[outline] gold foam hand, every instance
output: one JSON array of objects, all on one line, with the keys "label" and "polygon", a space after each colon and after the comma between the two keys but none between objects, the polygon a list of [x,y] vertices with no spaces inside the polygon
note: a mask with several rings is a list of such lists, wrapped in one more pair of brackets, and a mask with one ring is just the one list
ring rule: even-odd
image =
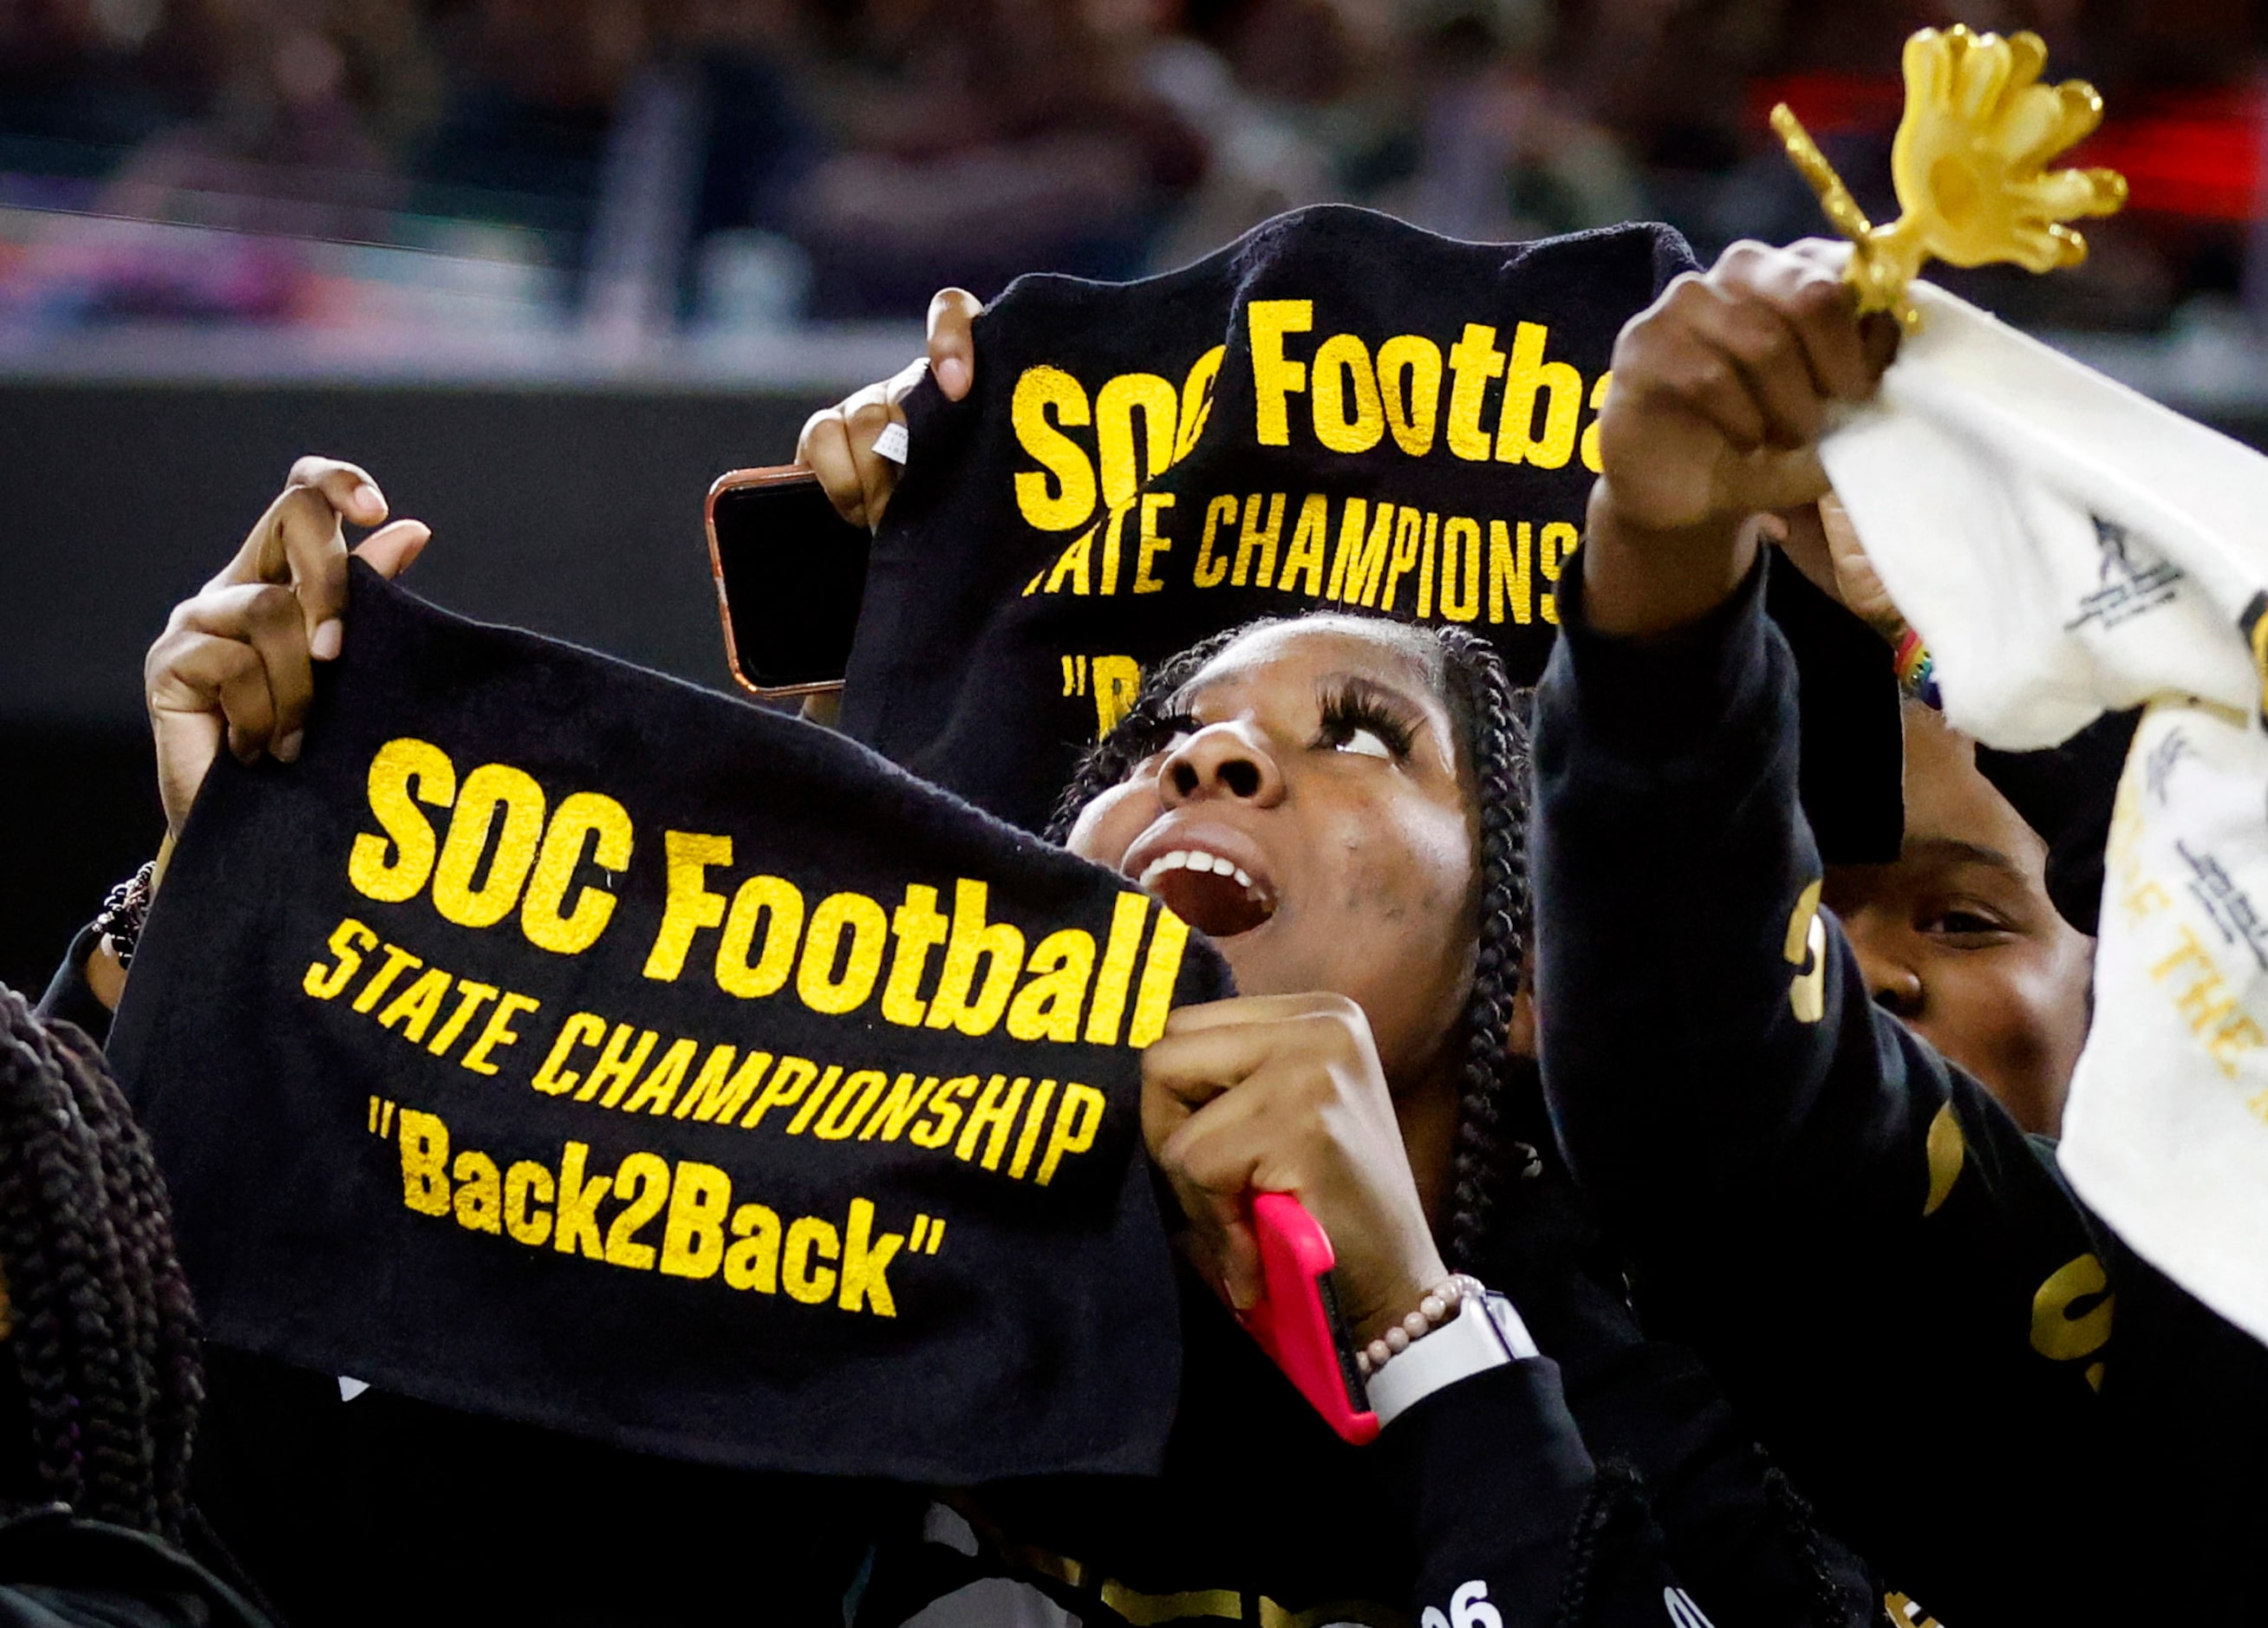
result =
[{"label": "gold foam hand", "polygon": [[2076,80],[2049,86],[2037,82],[2047,56],[2043,41],[2028,31],[2006,38],[1956,27],[1922,30],[1909,39],[1903,56],[1907,99],[1892,151],[1893,181],[1903,214],[1888,226],[1874,226],[1786,105],[1774,108],[1771,122],[1837,229],[1856,246],[1847,277],[1859,291],[1861,311],[1894,311],[1909,328],[1918,320],[1905,287],[1932,257],[1965,267],[2009,261],[2037,273],[2080,263],[2087,254],[2084,239],[2063,221],[2116,212],[2126,200],[2125,180],[2108,168],[2047,170],[2047,164],[2095,129],[2102,116],[2102,101],[2092,86]]}]

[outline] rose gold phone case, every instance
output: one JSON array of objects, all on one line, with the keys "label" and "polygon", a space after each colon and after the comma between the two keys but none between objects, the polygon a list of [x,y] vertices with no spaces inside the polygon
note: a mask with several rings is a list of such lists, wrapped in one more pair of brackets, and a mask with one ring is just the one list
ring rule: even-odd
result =
[{"label": "rose gold phone case", "polygon": [[718,552],[714,521],[715,505],[721,493],[740,488],[817,483],[816,474],[805,465],[792,464],[734,470],[721,476],[711,487],[704,505],[704,521],[729,667],[737,683],[761,700],[784,700],[840,691],[843,686],[842,679],[769,687],[752,682],[744,674],[734,642],[733,629]]}]

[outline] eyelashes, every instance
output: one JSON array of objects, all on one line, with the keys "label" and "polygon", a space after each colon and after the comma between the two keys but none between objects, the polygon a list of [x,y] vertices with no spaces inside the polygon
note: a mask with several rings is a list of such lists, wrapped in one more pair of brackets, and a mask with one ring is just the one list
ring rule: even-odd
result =
[{"label": "eyelashes", "polygon": [[[1411,757],[1422,722],[1391,692],[1359,677],[1331,681],[1320,689],[1316,699],[1318,723],[1310,749],[1343,752],[1404,762]],[[1130,718],[1122,726],[1116,746],[1123,768],[1121,779],[1143,762],[1206,727],[1206,721],[1183,707],[1142,718]]]},{"label": "eyelashes", "polygon": [[1395,762],[1408,760],[1417,734],[1417,723],[1391,697],[1362,681],[1347,681],[1324,692],[1320,698],[1321,726],[1314,743],[1319,747],[1333,748],[1359,748],[1358,737],[1366,731],[1377,738]]},{"label": "eyelashes", "polygon": [[1121,726],[1119,748],[1126,765],[1120,777],[1121,780],[1138,765],[1167,748],[1179,736],[1194,733],[1203,726],[1201,721],[1187,711],[1173,711],[1145,718],[1131,717]]}]

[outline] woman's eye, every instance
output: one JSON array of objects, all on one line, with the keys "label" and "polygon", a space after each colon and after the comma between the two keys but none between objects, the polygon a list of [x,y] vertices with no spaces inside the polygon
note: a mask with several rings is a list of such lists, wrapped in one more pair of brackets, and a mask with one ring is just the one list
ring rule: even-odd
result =
[{"label": "woman's eye", "polygon": [[1347,689],[1322,696],[1318,732],[1314,746],[1397,762],[1409,759],[1416,731],[1378,699],[1351,686]]},{"label": "woman's eye", "polygon": [[1393,762],[1397,755],[1388,741],[1376,731],[1366,727],[1356,726],[1333,746],[1339,752],[1372,756]]},{"label": "woman's eye", "polygon": [[2005,936],[2012,930],[2003,922],[1973,910],[1955,909],[1940,911],[1925,920],[1922,930],[1937,936],[1976,938]]}]

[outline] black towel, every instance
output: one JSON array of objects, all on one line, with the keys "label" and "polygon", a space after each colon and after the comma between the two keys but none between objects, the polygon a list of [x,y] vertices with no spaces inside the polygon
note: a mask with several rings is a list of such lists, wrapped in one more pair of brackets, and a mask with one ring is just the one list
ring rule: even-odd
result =
[{"label": "black towel", "polygon": [[1002,1475],[1155,1469],[1179,1376],[1174,1292],[1136,1122],[1139,1052],[1171,1004],[1231,991],[1219,955],[1120,879],[990,819],[841,737],[553,641],[452,618],[356,567],[345,653],[322,673],[300,762],[214,765],[151,916],[112,1040],[112,1057],[157,1145],[176,1204],[182,1256],[213,1337],[225,1344],[435,1402],[681,1458],[746,1467],[968,1482]]},{"label": "black towel", "polygon": [[[1123,285],[1041,274],[1016,280],[976,325],[976,386],[956,404],[926,383],[909,398],[910,460],[875,543],[844,698],[843,727],[896,761],[1017,824],[1039,829],[1080,749],[1123,712],[1148,666],[1210,634],[1251,619],[1327,608],[1466,627],[1493,640],[1516,683],[1539,676],[1557,629],[1556,582],[1575,551],[1599,458],[1595,429],[1617,333],[1695,260],[1674,228],[1641,223],[1521,245],[1454,242],[1370,210],[1326,204],[1279,217],[1189,269]],[[1847,684],[1822,692],[1826,724],[1807,731],[1807,784],[1836,790],[1817,814],[1823,844],[1839,857],[1887,858],[1896,853],[1900,762],[1896,694],[1887,652],[1849,617],[1839,636],[1880,674],[1875,695],[1852,712]],[[1861,811],[1846,841],[1840,814]]]}]

